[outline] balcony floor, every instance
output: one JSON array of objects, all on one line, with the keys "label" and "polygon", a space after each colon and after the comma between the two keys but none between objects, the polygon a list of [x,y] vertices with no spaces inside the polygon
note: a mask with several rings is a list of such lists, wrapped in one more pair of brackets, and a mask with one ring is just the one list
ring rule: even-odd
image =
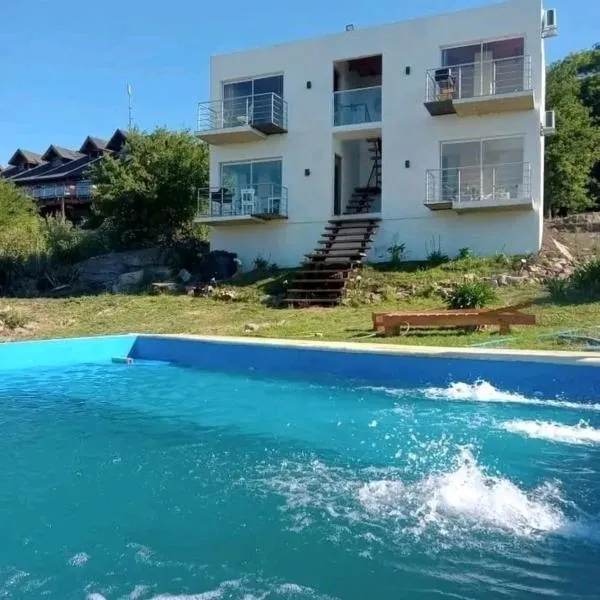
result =
[{"label": "balcony floor", "polygon": [[207,143],[215,145],[231,144],[255,142],[266,138],[267,134],[249,125],[230,127],[219,129],[206,130],[198,132],[198,137]]},{"label": "balcony floor", "polygon": [[524,197],[506,200],[484,199],[467,202],[452,202],[452,209],[458,213],[479,212],[523,210],[525,211],[534,210],[533,199]]},{"label": "balcony floor", "polygon": [[516,92],[486,96],[480,96],[458,99],[450,99],[436,100],[423,103],[431,116],[439,116],[453,114],[460,116],[474,116],[488,114],[507,112],[531,110],[535,108],[533,91],[529,90],[528,91]]},{"label": "balcony floor", "polygon": [[453,100],[453,106],[455,111],[458,116],[469,116],[505,112],[531,110],[534,108],[534,98],[533,91],[514,92],[510,93],[459,99]]},{"label": "balcony floor", "polygon": [[276,214],[267,213],[267,214],[217,216],[197,216],[194,218],[194,222],[200,224],[204,224],[212,226],[251,225],[254,224],[264,224],[271,221],[285,220],[288,217]]}]

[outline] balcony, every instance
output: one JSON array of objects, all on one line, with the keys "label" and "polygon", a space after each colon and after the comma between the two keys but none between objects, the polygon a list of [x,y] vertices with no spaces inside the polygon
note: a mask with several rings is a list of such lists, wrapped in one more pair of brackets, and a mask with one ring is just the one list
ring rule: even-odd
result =
[{"label": "balcony", "polygon": [[529,163],[511,163],[505,164],[462,167],[427,171],[426,206],[431,210],[446,210],[450,209],[460,212],[495,210],[533,210],[533,201],[531,191],[531,173]]},{"label": "balcony", "polygon": [[287,219],[288,195],[287,187],[273,183],[261,183],[240,188],[228,187],[202,189],[199,193],[195,221],[213,226],[241,223],[263,223],[275,220]]},{"label": "balcony", "polygon": [[459,116],[481,115],[500,112],[530,110],[534,108],[534,98],[531,73],[531,58],[527,56],[517,56],[433,69],[427,71],[427,88],[425,106],[432,116],[455,114]]},{"label": "balcony", "polygon": [[380,129],[382,117],[382,86],[377,86],[338,91],[334,92],[334,127],[345,127],[351,130],[356,129],[364,133],[365,130],[373,129],[375,134]]},{"label": "balcony", "polygon": [[75,183],[67,184],[62,183],[38,185],[25,188],[25,193],[38,203],[48,205],[58,203],[65,201],[73,204],[90,202],[95,186],[89,181],[86,180]]},{"label": "balcony", "polygon": [[200,103],[198,107],[197,134],[200,138],[208,143],[218,145],[223,144],[252,142],[263,139],[270,135],[283,133],[287,132],[287,102],[275,93],[269,92]]}]

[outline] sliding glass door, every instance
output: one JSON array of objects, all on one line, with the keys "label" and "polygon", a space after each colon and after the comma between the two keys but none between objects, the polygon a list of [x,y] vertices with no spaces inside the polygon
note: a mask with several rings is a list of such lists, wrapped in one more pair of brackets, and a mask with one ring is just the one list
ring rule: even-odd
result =
[{"label": "sliding glass door", "polygon": [[281,200],[282,190],[282,159],[272,159],[270,160],[253,161],[238,163],[222,163],[221,168],[221,186],[232,198],[232,210],[239,211],[234,214],[243,214],[251,209],[253,213],[268,212],[273,212],[276,201]]},{"label": "sliding glass door", "polygon": [[223,84],[223,111],[224,127],[232,127],[241,125],[265,123],[276,123],[283,122],[283,105],[281,101],[283,97],[283,75],[277,75]]}]

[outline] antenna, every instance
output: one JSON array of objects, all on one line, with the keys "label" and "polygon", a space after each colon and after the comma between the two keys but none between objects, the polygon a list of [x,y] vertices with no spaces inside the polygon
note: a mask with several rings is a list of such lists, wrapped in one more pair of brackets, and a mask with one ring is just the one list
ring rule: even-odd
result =
[{"label": "antenna", "polygon": [[131,130],[132,128],[132,119],[133,115],[132,110],[133,112],[132,101],[132,88],[131,84],[127,83],[128,105],[128,129]]}]

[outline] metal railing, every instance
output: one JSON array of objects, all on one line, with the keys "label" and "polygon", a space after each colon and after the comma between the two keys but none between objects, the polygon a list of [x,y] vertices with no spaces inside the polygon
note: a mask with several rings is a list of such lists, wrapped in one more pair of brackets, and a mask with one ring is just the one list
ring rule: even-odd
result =
[{"label": "metal railing", "polygon": [[456,99],[474,98],[532,90],[531,56],[518,56],[516,57],[480,61],[472,63],[436,68],[427,71],[427,83],[426,102]]},{"label": "metal railing", "polygon": [[271,92],[267,93],[249,95],[199,103],[198,108],[197,128],[199,132],[246,126],[267,125],[274,125],[282,129],[287,129],[288,111],[287,102],[277,94]]},{"label": "metal railing", "polygon": [[288,209],[288,187],[273,183],[260,183],[239,187],[220,187],[205,188],[198,190],[197,207],[197,217],[267,216],[275,216],[286,217]]},{"label": "metal railing", "polygon": [[382,85],[377,86],[347,90],[336,91],[333,96],[334,104],[334,126],[338,126],[367,123],[382,121]]},{"label": "metal railing", "polygon": [[26,194],[36,200],[40,200],[62,198],[89,198],[93,195],[94,187],[89,180],[85,180],[72,184],[66,184],[62,183],[52,184],[45,184],[36,186],[32,186],[25,188]]},{"label": "metal railing", "polygon": [[437,170],[428,170],[426,176],[426,204],[448,204],[457,205],[478,202],[491,202],[500,205],[504,202],[508,204],[518,200],[525,200],[531,198],[531,172],[529,163],[508,163],[498,164],[452,168]]}]

